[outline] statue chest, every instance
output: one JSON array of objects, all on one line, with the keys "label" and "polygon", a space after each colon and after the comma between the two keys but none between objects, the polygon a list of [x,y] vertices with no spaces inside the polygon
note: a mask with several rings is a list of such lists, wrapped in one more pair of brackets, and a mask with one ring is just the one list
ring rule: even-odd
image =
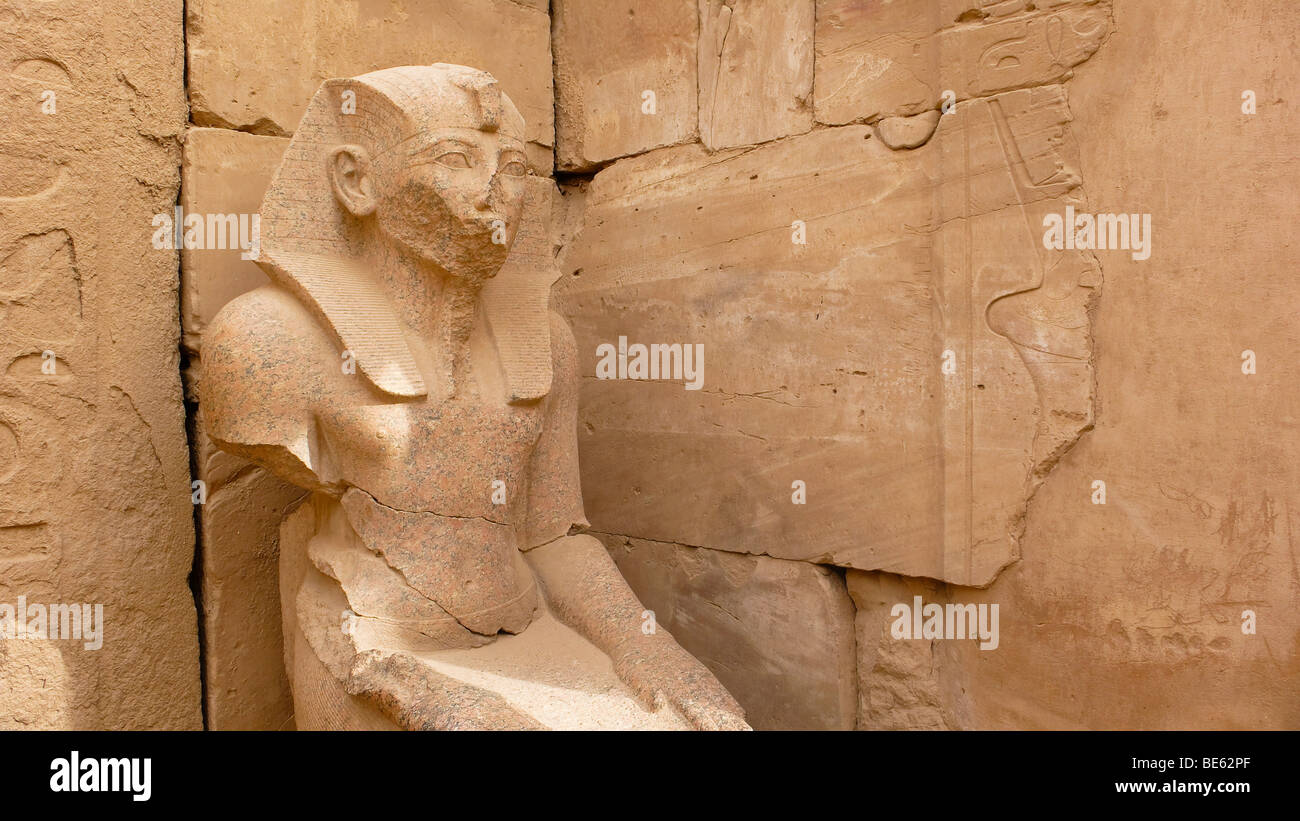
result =
[{"label": "statue chest", "polygon": [[540,405],[522,406],[489,403],[471,399],[456,399],[438,402],[415,402],[347,407],[317,416],[334,474],[347,483],[363,489],[384,505],[405,511],[428,511],[450,516],[473,516],[504,523],[513,522],[510,512],[525,501],[527,466],[544,424]]}]

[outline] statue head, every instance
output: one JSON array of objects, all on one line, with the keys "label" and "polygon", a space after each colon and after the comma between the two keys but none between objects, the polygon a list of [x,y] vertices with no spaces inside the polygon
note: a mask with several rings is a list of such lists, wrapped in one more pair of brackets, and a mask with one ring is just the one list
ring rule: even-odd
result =
[{"label": "statue head", "polygon": [[548,299],[550,285],[557,276],[542,215],[549,206],[550,181],[526,175],[523,118],[489,73],[463,66],[439,64],[393,68],[325,82],[312,98],[262,202],[257,262],[274,283],[297,295],[335,335],[341,350],[351,352],[361,373],[383,392],[400,397],[425,396],[427,389],[380,279],[395,254],[430,271],[430,275],[454,278],[477,294],[501,351],[512,403],[534,401],[547,393],[551,381]]},{"label": "statue head", "polygon": [[[285,164],[306,166],[277,176],[276,183],[311,198],[295,197],[299,213],[263,213],[263,229],[268,242],[284,247],[306,238],[290,236],[308,232],[327,239],[343,239],[350,254],[364,247],[403,255],[444,275],[479,284],[495,275],[508,255],[521,219],[527,173],[523,118],[489,73],[468,67],[440,64],[394,68],[327,82],[317,92],[286,154]],[[293,223],[316,222],[310,227]]]}]

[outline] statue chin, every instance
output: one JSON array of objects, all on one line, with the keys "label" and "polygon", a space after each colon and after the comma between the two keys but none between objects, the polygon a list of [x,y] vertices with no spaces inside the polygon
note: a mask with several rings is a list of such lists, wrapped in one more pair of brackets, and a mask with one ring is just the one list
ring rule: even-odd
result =
[{"label": "statue chin", "polygon": [[407,242],[394,237],[390,240],[406,254],[443,273],[446,281],[478,286],[497,276],[509,257],[512,243],[496,245],[491,242],[490,235],[485,235],[478,241],[457,237],[450,243],[451,247],[430,247],[428,242]]}]

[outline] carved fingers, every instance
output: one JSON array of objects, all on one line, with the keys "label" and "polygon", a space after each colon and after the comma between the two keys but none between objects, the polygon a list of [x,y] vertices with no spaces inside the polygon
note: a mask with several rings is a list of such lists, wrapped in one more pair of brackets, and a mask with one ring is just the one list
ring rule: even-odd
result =
[{"label": "carved fingers", "polygon": [[615,672],[647,708],[657,711],[669,705],[682,715],[694,728],[702,730],[746,730],[751,729],[745,720],[743,710],[711,672],[664,633],[643,637],[622,646],[615,660]]}]

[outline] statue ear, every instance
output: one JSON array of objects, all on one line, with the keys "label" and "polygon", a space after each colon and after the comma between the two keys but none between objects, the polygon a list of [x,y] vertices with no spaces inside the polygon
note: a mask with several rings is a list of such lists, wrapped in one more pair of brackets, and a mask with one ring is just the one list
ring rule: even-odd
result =
[{"label": "statue ear", "polygon": [[367,216],[375,210],[376,205],[369,154],[363,147],[356,145],[340,145],[330,151],[327,160],[330,183],[336,198],[347,211],[358,217]]}]

